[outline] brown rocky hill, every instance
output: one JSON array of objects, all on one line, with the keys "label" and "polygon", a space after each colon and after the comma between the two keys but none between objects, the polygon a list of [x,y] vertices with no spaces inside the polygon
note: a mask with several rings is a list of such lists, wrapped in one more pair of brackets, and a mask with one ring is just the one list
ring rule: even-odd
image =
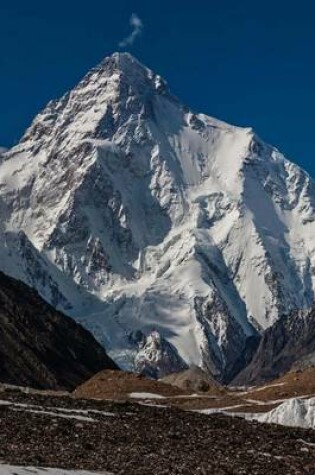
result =
[{"label": "brown rocky hill", "polygon": [[291,372],[262,386],[242,387],[225,387],[221,386],[198,368],[193,368],[177,374],[173,374],[158,381],[149,379],[142,375],[120,371],[106,370],[100,372],[78,387],[73,393],[75,399],[125,401],[133,402],[137,401],[148,405],[164,407],[174,407],[189,410],[210,412],[214,410],[235,413],[262,413],[267,412],[289,399],[296,397],[302,398],[315,397],[315,368],[309,368],[303,371],[299,370]]},{"label": "brown rocky hill", "polygon": [[200,368],[196,366],[193,366],[188,369],[178,373],[174,373],[164,377],[160,381],[170,384],[186,391],[201,393],[214,394],[222,394],[224,391],[223,387],[212,377],[208,373],[204,371]]},{"label": "brown rocky hill", "polygon": [[253,400],[257,398],[264,401],[269,401],[273,400],[286,399],[297,397],[315,397],[315,367],[311,367],[303,370],[297,369],[298,370],[293,370],[278,378],[264,385],[250,390],[250,396]]},{"label": "brown rocky hill", "polygon": [[147,378],[144,375],[119,371],[103,370],[81,385],[74,391],[74,395],[79,398],[113,399],[111,400],[127,399],[134,394],[136,400],[136,394],[138,393],[141,399],[141,394],[147,395],[149,400],[151,396],[173,397],[189,393],[178,388],[162,382]]},{"label": "brown rocky hill", "polygon": [[40,297],[37,292],[20,282],[0,273],[0,381],[7,383],[46,389],[72,389],[99,371],[105,368],[116,369],[116,365],[107,355],[105,351],[90,333],[70,318],[57,311]]}]

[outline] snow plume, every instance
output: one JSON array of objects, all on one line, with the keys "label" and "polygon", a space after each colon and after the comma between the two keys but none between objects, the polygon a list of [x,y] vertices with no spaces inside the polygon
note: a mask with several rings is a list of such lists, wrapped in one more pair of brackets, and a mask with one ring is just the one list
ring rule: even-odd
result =
[{"label": "snow plume", "polygon": [[130,34],[119,43],[119,47],[122,48],[133,44],[137,37],[141,35],[143,28],[143,23],[142,21],[137,14],[133,13],[130,18],[129,22],[132,28],[132,30]]}]

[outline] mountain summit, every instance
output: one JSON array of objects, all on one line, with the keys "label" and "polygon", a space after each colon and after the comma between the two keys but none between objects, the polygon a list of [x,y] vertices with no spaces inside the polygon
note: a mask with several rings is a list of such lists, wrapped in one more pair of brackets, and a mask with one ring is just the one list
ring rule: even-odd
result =
[{"label": "mountain summit", "polygon": [[115,53],[89,72],[77,86],[59,100],[51,102],[35,119],[19,143],[0,157],[0,263],[1,269],[35,287],[42,296],[56,307],[68,312],[92,331],[120,366],[133,370],[139,351],[144,368],[146,357],[150,363],[152,334],[171,353],[166,360],[176,362],[174,370],[193,364],[201,366],[223,381],[229,381],[240,371],[251,357],[262,332],[291,310],[309,308],[314,302],[315,272],[315,187],[308,174],[286,159],[279,151],[260,140],[251,128],[239,128],[191,111],[169,92],[166,82],[127,53]]}]

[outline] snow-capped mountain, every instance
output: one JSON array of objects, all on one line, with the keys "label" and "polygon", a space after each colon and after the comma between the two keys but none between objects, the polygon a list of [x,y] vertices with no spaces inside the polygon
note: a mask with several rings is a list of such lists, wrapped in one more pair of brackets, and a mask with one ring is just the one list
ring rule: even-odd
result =
[{"label": "snow-capped mountain", "polygon": [[[58,101],[53,101],[37,116],[19,144],[0,157],[1,269],[30,283],[49,301],[68,312],[89,328],[123,367],[132,369],[139,347],[133,336],[139,331],[146,335],[159,335],[170,343],[170,361],[179,358],[180,363],[200,365],[224,380],[229,380],[245,365],[256,347],[261,331],[272,325],[283,313],[312,306],[314,300],[315,274],[315,186],[308,174],[289,161],[277,150],[261,141],[250,128],[239,128],[191,111],[170,93],[164,80],[126,53],[116,53],[89,72],[75,88]],[[26,253],[11,244],[22,237]]]}]

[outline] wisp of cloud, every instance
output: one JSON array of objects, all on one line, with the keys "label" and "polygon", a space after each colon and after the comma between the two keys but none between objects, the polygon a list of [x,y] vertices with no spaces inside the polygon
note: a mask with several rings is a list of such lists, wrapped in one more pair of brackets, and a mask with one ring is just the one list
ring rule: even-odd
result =
[{"label": "wisp of cloud", "polygon": [[132,28],[132,30],[130,34],[119,43],[119,47],[121,48],[132,45],[138,36],[140,36],[142,32],[143,28],[143,23],[142,21],[137,14],[133,13],[130,18],[129,22]]}]

